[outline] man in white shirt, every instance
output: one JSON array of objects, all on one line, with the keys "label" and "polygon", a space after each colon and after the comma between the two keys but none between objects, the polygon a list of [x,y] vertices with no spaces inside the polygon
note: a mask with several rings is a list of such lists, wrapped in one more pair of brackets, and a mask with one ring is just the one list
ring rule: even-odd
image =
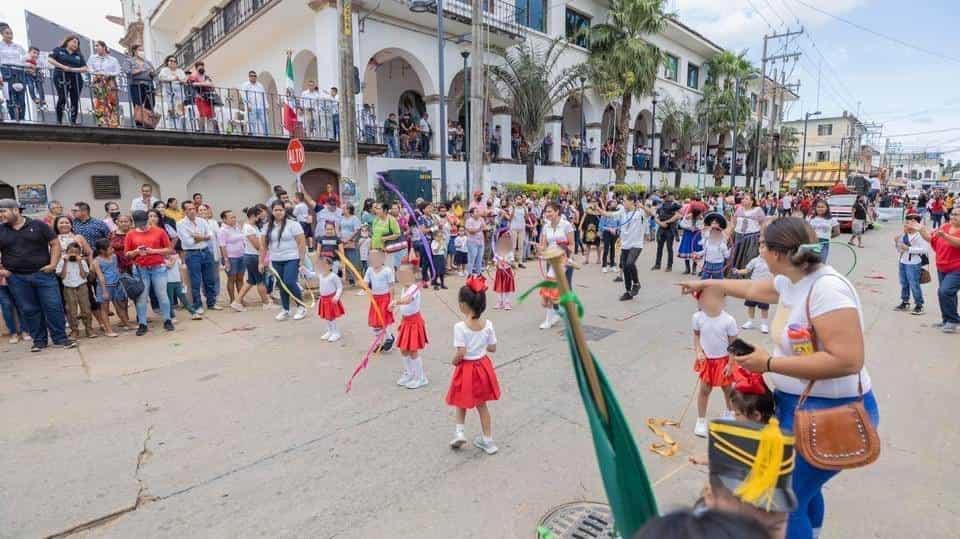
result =
[{"label": "man in white shirt", "polygon": [[791,212],[793,199],[792,195],[786,193],[781,199],[780,216],[789,216]]},{"label": "man in white shirt", "polygon": [[266,119],[266,92],[262,84],[258,82],[258,76],[256,72],[251,70],[248,74],[248,81],[243,84],[240,89],[240,93],[246,109],[248,128],[251,134],[263,136],[268,135]]},{"label": "man in white shirt", "polygon": [[208,308],[212,310],[222,310],[216,303],[217,295],[217,268],[209,243],[213,237],[213,233],[207,221],[198,216],[198,210],[192,201],[185,201],[181,205],[185,215],[184,219],[177,223],[177,230],[185,256],[186,264],[190,278],[190,284],[193,307],[198,314],[203,314],[203,303],[200,293],[202,285]]},{"label": "man in white shirt", "polygon": [[133,200],[131,206],[131,211],[147,211],[151,209],[155,203],[160,200],[152,195],[152,186],[149,184],[143,184],[140,189],[141,196]]},{"label": "man in white shirt", "polygon": [[7,95],[7,106],[10,119],[16,121],[24,119],[25,109],[26,78],[23,68],[23,60],[27,55],[22,46],[13,42],[13,30],[5,23],[0,23],[0,64],[0,103],[3,99],[3,95]]},{"label": "man in white shirt", "polygon": [[430,144],[432,136],[432,131],[428,120],[429,116],[428,113],[424,112],[420,119],[419,123],[420,147],[423,159],[429,159],[430,149]]},{"label": "man in white shirt", "polygon": [[317,112],[323,97],[314,80],[306,81],[304,89],[301,94],[301,105],[304,112],[308,135],[315,136],[317,132],[317,121],[318,117]]},{"label": "man in white shirt", "polygon": [[623,280],[626,290],[619,300],[624,301],[632,299],[639,293],[640,286],[636,262],[642,251],[644,243],[645,226],[648,216],[653,214],[652,209],[642,205],[640,197],[635,194],[629,194],[624,201],[624,207],[614,212],[607,212],[608,216],[616,217],[619,221],[621,245],[621,258],[620,263],[623,274]]},{"label": "man in white shirt", "polygon": [[339,100],[337,87],[331,87],[329,91],[324,93],[323,98],[323,110],[330,115],[332,127],[333,140],[339,140],[340,117],[339,112]]}]

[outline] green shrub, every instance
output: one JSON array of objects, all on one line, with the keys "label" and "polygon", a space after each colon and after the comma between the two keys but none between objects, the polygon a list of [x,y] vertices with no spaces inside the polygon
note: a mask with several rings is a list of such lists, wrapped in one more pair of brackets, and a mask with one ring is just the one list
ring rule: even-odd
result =
[{"label": "green shrub", "polygon": [[521,195],[537,197],[544,195],[550,197],[554,197],[559,194],[561,187],[557,184],[537,184],[515,183],[505,183],[500,186],[501,190],[505,191],[507,195],[512,196]]}]

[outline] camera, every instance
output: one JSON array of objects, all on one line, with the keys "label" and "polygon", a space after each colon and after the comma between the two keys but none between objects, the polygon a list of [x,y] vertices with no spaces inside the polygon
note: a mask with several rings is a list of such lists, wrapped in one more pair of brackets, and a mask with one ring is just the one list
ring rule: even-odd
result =
[{"label": "camera", "polygon": [[69,255],[67,259],[71,262],[76,262],[78,259],[77,255]]}]

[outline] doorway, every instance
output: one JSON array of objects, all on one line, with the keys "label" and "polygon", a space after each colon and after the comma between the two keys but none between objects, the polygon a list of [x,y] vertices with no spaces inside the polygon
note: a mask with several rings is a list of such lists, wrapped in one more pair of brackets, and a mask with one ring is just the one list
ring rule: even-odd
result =
[{"label": "doorway", "polygon": [[301,179],[305,191],[315,200],[327,191],[327,185],[333,185],[335,193],[340,193],[339,176],[337,172],[327,169],[318,168],[312,169],[302,174]]}]

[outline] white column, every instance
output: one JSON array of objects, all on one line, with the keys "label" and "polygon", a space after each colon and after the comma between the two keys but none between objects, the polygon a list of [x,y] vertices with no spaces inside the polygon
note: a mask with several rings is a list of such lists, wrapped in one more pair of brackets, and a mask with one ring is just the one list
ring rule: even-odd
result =
[{"label": "white column", "polygon": [[625,151],[627,168],[633,167],[634,163],[633,155],[634,151],[635,136],[635,132],[631,129],[628,134]]},{"label": "white column", "polygon": [[590,159],[589,163],[591,167],[599,167],[600,153],[600,149],[603,143],[602,138],[602,125],[599,123],[587,123],[586,128],[585,139],[583,142],[583,146],[584,150],[591,145],[589,141],[593,137],[593,143],[592,145],[595,149],[589,159]]},{"label": "white column", "polygon": [[548,164],[558,164],[561,159],[562,118],[559,116],[549,116],[545,124],[545,131],[551,135],[553,141],[548,158]]},{"label": "white column", "polygon": [[[334,86],[339,86],[339,60],[336,52],[339,48],[338,43],[338,26],[339,22],[335,0],[313,0],[309,5],[315,12],[314,18],[315,48],[314,52],[317,60],[318,87],[324,91]],[[281,85],[284,78],[284,71],[282,70],[277,75],[278,90],[282,91]],[[355,40],[355,51],[359,50]]]},{"label": "white column", "polygon": [[435,95],[431,95],[424,98],[428,115],[428,120],[432,134],[430,146],[430,158],[439,159],[441,143],[446,143],[446,126],[440,124],[440,107],[439,96]]},{"label": "white column", "polygon": [[508,161],[512,160],[511,143],[511,136],[512,118],[509,110],[497,107],[492,113],[492,125],[491,129],[495,132],[497,126],[499,126],[501,139],[498,154],[495,159],[501,161]]}]

